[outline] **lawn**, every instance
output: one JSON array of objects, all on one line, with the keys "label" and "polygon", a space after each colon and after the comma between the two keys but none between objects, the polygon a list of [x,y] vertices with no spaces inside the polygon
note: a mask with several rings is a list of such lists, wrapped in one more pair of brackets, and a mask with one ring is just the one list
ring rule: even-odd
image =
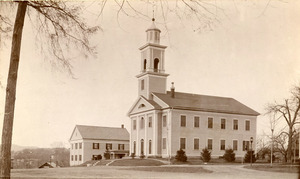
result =
[{"label": "lawn", "polygon": [[156,160],[146,159],[120,159],[122,160],[117,160],[110,164],[110,166],[158,166],[165,165],[161,162]]},{"label": "lawn", "polygon": [[122,168],[122,170],[129,170],[142,171],[159,172],[163,172],[180,173],[212,173],[212,171],[204,169],[201,167],[194,167],[176,166],[165,166],[157,167],[151,166],[153,167],[144,167],[126,168]]},{"label": "lawn", "polygon": [[267,165],[253,165],[252,167],[250,166],[245,166],[244,168],[257,170],[262,171],[276,172],[293,173],[298,173],[299,171],[299,166],[283,165],[273,165],[273,166],[272,168],[269,164]]}]

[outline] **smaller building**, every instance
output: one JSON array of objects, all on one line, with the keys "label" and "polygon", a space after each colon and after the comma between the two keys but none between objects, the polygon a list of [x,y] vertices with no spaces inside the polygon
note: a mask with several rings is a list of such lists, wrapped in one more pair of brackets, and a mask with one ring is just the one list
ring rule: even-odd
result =
[{"label": "smaller building", "polygon": [[57,163],[51,162],[47,162],[45,163],[38,168],[54,168],[61,167],[56,164]]},{"label": "smaller building", "polygon": [[79,165],[87,161],[92,160],[98,160],[104,158],[104,154],[107,150],[110,154],[110,158],[121,158],[129,155],[129,134],[127,130],[123,125],[119,128],[111,127],[89,126],[80,125],[76,125],[73,131],[69,141],[71,146],[70,149],[70,166]]}]

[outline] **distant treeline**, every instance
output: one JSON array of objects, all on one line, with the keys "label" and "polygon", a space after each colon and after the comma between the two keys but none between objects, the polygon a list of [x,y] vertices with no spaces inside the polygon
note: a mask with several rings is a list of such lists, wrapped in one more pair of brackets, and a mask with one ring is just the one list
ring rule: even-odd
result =
[{"label": "distant treeline", "polygon": [[65,148],[36,148],[32,149],[24,149],[20,151],[14,152],[12,152],[12,163],[13,168],[37,168],[46,162],[55,162],[58,166],[62,167],[66,167],[70,166],[69,161],[70,152],[69,149]]}]

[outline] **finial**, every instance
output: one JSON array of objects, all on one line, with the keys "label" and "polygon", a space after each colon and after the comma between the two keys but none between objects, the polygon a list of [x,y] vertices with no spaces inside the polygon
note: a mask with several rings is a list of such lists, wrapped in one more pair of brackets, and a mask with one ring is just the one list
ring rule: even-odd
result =
[{"label": "finial", "polygon": [[[155,18],[154,18],[154,9],[153,9],[153,18],[152,18],[152,21],[154,22],[155,21]],[[154,7],[153,7],[154,8]]]}]

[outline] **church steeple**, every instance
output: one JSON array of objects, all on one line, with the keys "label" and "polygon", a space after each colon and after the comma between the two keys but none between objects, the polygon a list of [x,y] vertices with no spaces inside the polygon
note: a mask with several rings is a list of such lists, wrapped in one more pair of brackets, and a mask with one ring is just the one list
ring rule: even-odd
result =
[{"label": "church steeple", "polygon": [[141,51],[141,73],[137,77],[139,80],[139,94],[149,99],[151,98],[151,93],[154,92],[162,93],[166,93],[166,81],[168,74],[165,74],[165,55],[164,53],[167,46],[160,45],[160,36],[161,30],[156,27],[155,23],[155,19],[153,17],[151,26],[146,30],[147,36],[147,40],[145,45],[139,48]]}]

